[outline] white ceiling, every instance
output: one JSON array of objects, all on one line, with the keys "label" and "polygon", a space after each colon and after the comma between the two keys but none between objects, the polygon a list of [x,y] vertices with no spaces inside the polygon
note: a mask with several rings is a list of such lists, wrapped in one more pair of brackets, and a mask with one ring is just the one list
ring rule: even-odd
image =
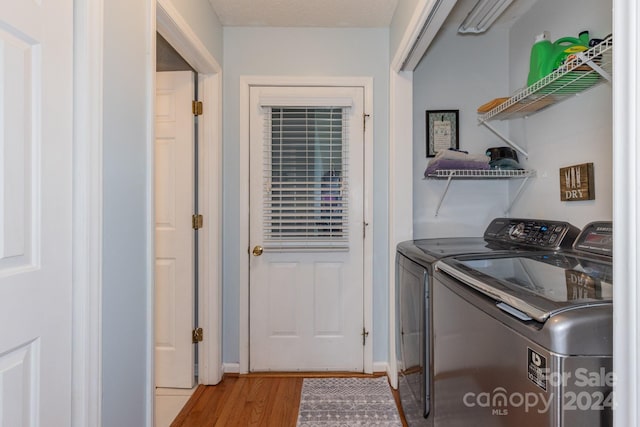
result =
[{"label": "white ceiling", "polygon": [[[279,27],[342,27],[365,28],[388,27],[391,21],[399,0],[208,0],[224,26],[256,26]],[[494,26],[499,27],[511,26],[521,14],[527,11],[537,0],[515,0],[507,9]],[[453,25],[458,26],[469,12],[477,0],[459,0],[444,26]]]},{"label": "white ceiling", "polygon": [[208,0],[217,14],[223,26],[259,26],[292,27],[388,27],[393,16],[398,0]]}]

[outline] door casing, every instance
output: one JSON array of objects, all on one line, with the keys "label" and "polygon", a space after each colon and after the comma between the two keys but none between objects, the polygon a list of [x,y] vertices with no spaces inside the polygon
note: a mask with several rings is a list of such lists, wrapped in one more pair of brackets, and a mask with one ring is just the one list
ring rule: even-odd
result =
[{"label": "door casing", "polygon": [[[221,260],[222,186],[222,68],[177,10],[170,0],[157,0],[156,5],[156,29],[198,73],[199,96],[204,105],[201,121],[199,140],[199,174],[198,181],[200,214],[204,215],[204,226],[200,231],[198,252],[199,262],[198,306],[199,324],[204,330],[205,338],[198,346],[198,381],[202,384],[217,384],[222,378],[222,353],[221,348],[222,326],[221,308],[222,292]],[[152,332],[147,336],[150,341],[147,347],[149,360],[153,360],[154,345]],[[149,111],[153,111],[155,87],[149,102]],[[155,31],[153,31],[151,52],[155,52]],[[149,304],[153,307],[154,295],[151,291]],[[153,164],[153,149],[149,157],[148,164]],[[150,181],[148,191],[153,192],[153,180]],[[150,324],[153,324],[153,313],[151,313]],[[150,247],[154,248],[154,243],[150,241]],[[152,203],[149,211],[154,212]],[[152,366],[150,376],[153,382]],[[149,227],[153,227],[152,220]]]},{"label": "door casing", "polygon": [[249,260],[247,253],[250,244],[249,238],[249,93],[251,86],[319,86],[328,87],[332,86],[345,87],[351,86],[364,88],[364,110],[368,117],[365,121],[364,144],[364,217],[367,225],[364,242],[364,280],[363,298],[364,329],[370,333],[364,347],[364,373],[373,373],[373,318],[372,313],[373,301],[372,296],[373,224],[373,124],[372,120],[373,104],[373,77],[302,77],[280,76],[240,76],[240,194],[245,196],[240,198],[240,249],[239,258],[241,262],[239,298],[240,296],[239,331],[239,373],[249,373]]}]

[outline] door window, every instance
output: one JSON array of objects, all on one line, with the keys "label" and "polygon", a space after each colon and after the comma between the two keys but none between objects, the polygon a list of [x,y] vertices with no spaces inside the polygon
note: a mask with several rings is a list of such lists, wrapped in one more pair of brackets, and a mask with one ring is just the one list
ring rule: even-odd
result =
[{"label": "door window", "polygon": [[315,248],[319,246],[348,247],[348,155],[348,136],[346,107],[268,107],[264,143],[264,223],[264,242],[270,248],[300,246]]}]

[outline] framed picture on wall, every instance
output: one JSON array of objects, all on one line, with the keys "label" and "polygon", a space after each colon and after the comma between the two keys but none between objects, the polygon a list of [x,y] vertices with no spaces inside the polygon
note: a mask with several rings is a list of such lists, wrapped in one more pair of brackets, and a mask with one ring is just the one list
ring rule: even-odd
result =
[{"label": "framed picture on wall", "polygon": [[439,151],[446,150],[450,148],[459,149],[459,129],[458,124],[459,110],[426,110],[426,147],[427,157],[434,157]]}]

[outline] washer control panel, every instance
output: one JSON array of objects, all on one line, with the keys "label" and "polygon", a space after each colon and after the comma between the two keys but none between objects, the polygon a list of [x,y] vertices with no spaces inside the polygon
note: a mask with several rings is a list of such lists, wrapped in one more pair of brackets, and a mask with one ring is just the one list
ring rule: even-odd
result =
[{"label": "washer control panel", "polygon": [[496,218],[489,225],[485,231],[484,236],[485,240],[494,241],[514,245],[548,249],[571,248],[580,231],[578,228],[566,222],[545,220],[509,218]]},{"label": "washer control panel", "polygon": [[604,221],[597,221],[586,225],[574,243],[574,249],[582,251],[611,257],[613,250],[613,226],[612,222]]}]

